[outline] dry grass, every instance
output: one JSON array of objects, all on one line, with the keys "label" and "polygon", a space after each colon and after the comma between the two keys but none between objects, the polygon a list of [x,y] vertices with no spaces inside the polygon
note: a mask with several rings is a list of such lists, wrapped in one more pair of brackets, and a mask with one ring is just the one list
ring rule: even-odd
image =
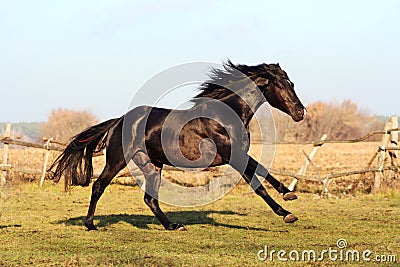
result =
[{"label": "dry grass", "polygon": [[[352,144],[326,144],[321,147],[307,170],[306,175],[322,178],[329,174],[364,169],[370,158],[377,149],[379,143],[373,142],[363,142]],[[11,149],[9,153],[9,164],[25,169],[37,172],[39,174],[24,174],[11,171],[7,177],[14,182],[27,181],[38,181],[43,167],[43,161],[45,157],[45,151],[38,149]],[[312,145],[301,146],[299,145],[277,145],[274,152],[272,147],[263,148],[263,151],[271,151],[275,153],[272,165],[273,169],[295,174],[299,170],[306,160],[305,154],[309,154],[313,148]],[[227,166],[223,166],[216,168],[212,168],[207,171],[184,172],[167,169],[163,171],[163,178],[167,179],[181,185],[188,186],[194,186],[203,185],[216,178],[227,170]],[[352,181],[359,178],[359,174],[347,177],[335,179],[329,188],[333,192],[347,192]],[[309,192],[316,193],[322,190],[321,184],[313,182],[300,181],[298,185],[298,190],[305,192]],[[385,179],[384,184],[388,188],[400,189],[397,175],[392,172],[385,172]],[[364,192],[369,190],[372,185],[373,174],[369,173],[363,178],[359,188]],[[94,157],[95,174],[99,174],[104,166],[104,157]],[[260,158],[262,148],[260,144],[251,145],[250,154],[257,159]],[[276,175],[277,178],[288,185],[292,179],[291,177]],[[130,178],[120,178],[115,181],[129,184],[134,181]],[[53,152],[50,157],[50,163],[54,160],[58,153]],[[125,173],[129,170],[125,169],[120,173]],[[376,159],[372,166],[377,166]]]},{"label": "dry grass", "polygon": [[[361,142],[363,143],[345,144],[324,144],[318,151],[312,162],[308,167],[306,175],[318,178],[323,178],[327,175],[365,169],[369,160],[377,150],[380,143],[376,142]],[[278,145],[276,149],[276,153],[274,162],[272,168],[277,170],[286,171],[292,173],[297,173],[306,160],[305,154],[309,155],[313,148],[312,145],[303,146],[295,145]],[[329,187],[331,192],[348,192],[352,183],[356,180],[360,179],[360,175],[352,175],[346,177],[334,179]],[[384,172],[384,180],[382,184],[383,190],[392,189],[400,189],[400,185],[397,178],[397,174],[391,171]],[[298,190],[306,192],[320,192],[322,189],[322,185],[318,183],[300,181],[298,185]],[[361,180],[359,186],[359,190],[366,192],[370,192],[373,181],[374,173],[366,173]],[[284,181],[290,182],[293,179],[290,177],[279,177]],[[370,167],[377,168],[377,160],[376,158]],[[390,162],[385,163],[390,165]]]}]

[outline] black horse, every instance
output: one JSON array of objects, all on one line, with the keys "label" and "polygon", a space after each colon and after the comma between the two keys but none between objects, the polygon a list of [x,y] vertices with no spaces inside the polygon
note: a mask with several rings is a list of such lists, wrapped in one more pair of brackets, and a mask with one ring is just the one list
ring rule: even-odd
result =
[{"label": "black horse", "polygon": [[203,83],[200,88],[201,92],[192,99],[194,106],[186,110],[175,110],[144,106],[136,107],[121,117],[103,122],[88,129],[75,136],[63,152],[49,169],[56,167],[53,178],[57,183],[64,173],[66,187],[73,185],[88,186],[93,175],[92,158],[94,151],[106,148],[106,164],[100,176],[93,184],[91,200],[85,224],[89,231],[97,229],[93,222],[96,205],[104,191],[116,174],[132,160],[144,174],[146,182],[144,200],[154,214],[167,230],[186,230],[183,225],[170,222],[158,205],[158,192],[161,181],[161,172],[164,164],[180,167],[193,168],[218,166],[229,164],[241,174],[244,179],[265,201],[277,215],[283,216],[284,222],[294,223],[298,218],[283,208],[271,198],[256,176],[264,177],[278,192],[283,194],[283,200],[295,200],[297,196],[270,174],[268,170],[247,154],[249,147],[249,124],[256,110],[266,101],[272,106],[290,115],[295,122],[302,120],[305,114],[305,109],[294,91],[294,85],[278,64],[262,64],[254,66],[236,65],[228,61],[222,69],[213,69],[209,80]]}]

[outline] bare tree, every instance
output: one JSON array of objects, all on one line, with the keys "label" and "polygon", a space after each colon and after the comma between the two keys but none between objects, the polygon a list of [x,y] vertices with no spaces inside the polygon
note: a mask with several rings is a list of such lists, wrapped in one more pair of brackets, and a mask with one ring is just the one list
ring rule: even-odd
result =
[{"label": "bare tree", "polygon": [[307,114],[304,120],[298,123],[294,123],[290,117],[278,111],[273,112],[276,125],[277,141],[314,141],[319,139],[323,133],[328,134],[329,139],[338,140],[350,139],[357,138],[371,131],[383,129],[383,122],[376,116],[372,116],[366,111],[359,108],[357,104],[349,100],[344,100],[342,103],[332,102],[327,103],[318,101],[307,106]]},{"label": "bare tree", "polygon": [[49,138],[53,138],[58,141],[63,142],[67,142],[74,136],[83,130],[91,126],[97,122],[97,117],[89,111],[81,111],[71,110],[59,108],[52,110],[50,114],[47,122],[42,126],[41,131],[41,136]]}]

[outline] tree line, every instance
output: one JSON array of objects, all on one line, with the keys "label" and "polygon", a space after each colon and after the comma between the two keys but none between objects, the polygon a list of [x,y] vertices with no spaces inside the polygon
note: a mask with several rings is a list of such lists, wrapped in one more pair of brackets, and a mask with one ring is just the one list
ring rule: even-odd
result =
[{"label": "tree line", "polygon": [[[349,100],[346,100],[340,103],[336,102],[322,102],[320,101],[312,103],[307,106],[307,114],[303,121],[296,123],[287,115],[275,109],[272,109],[272,115],[275,122],[275,132],[276,141],[286,141],[291,142],[312,141],[319,140],[323,133],[327,133],[329,140],[341,140],[358,138],[372,131],[378,131],[382,130],[388,117],[372,115],[367,111],[359,108],[357,104]],[[89,111],[83,110],[74,110],[58,108],[51,111],[46,122],[42,123],[23,123],[13,124],[12,129],[12,134],[30,140],[39,140],[44,137],[51,138],[60,142],[66,143],[75,135],[87,128],[99,122],[97,116]],[[252,140],[260,140],[260,132],[257,124],[253,121],[250,128],[251,132]],[[5,123],[0,123],[0,134],[4,133]],[[380,136],[375,136],[368,140],[379,140]]]},{"label": "tree line", "polygon": [[[345,140],[358,138],[372,131],[382,131],[384,127],[385,123],[388,118],[384,116],[370,115],[368,111],[359,108],[357,104],[349,100],[345,100],[342,102],[324,102],[318,101],[310,104],[306,107],[307,113],[303,121],[295,123],[290,117],[283,113],[274,109],[272,113],[275,122],[276,134],[276,141],[280,142],[283,141],[291,142],[314,141],[319,140],[324,133],[328,135],[328,139],[333,140]],[[367,140],[372,141],[380,140],[381,136],[374,136]],[[252,130],[256,132],[256,125],[253,124]]]},{"label": "tree line", "polygon": [[[24,140],[31,141],[36,141],[38,137],[41,133],[42,125],[43,127],[43,122],[20,122],[16,123],[12,123],[11,134],[11,135],[15,137],[19,137]],[[5,131],[7,123],[5,122],[1,122],[0,125],[0,135],[3,135]]]}]

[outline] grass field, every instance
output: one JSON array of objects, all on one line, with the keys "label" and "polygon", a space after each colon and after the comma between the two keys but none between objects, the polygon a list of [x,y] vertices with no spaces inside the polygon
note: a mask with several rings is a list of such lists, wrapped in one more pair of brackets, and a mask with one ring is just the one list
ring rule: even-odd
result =
[{"label": "grass field", "polygon": [[[222,199],[205,206],[193,208],[182,208],[162,205],[170,219],[186,225],[189,232],[166,232],[144,203],[142,190],[135,186],[110,185],[99,203],[95,220],[100,230],[96,232],[87,232],[82,222],[86,214],[90,195],[90,188],[75,188],[66,195],[61,184],[55,186],[47,181],[43,189],[37,186],[39,175],[25,175],[15,172],[9,172],[10,187],[3,188],[0,200],[0,266],[96,266],[266,266],[284,266],[288,264],[279,260],[276,251],[272,259],[260,261],[256,254],[266,246],[269,250],[302,251],[313,250],[319,253],[330,248],[337,249],[336,243],[339,238],[347,239],[348,246],[341,251],[345,254],[347,249],[360,251],[372,250],[371,259],[380,255],[389,262],[378,264],[386,266],[400,266],[400,198],[398,177],[386,176],[383,181],[384,189],[381,194],[371,195],[358,193],[356,197],[347,196],[348,185],[358,176],[335,179],[330,188],[335,198],[326,199],[319,196],[321,185],[317,183],[299,181],[299,200],[287,203],[269,187],[269,192],[284,207],[301,219],[293,225],[284,224],[281,218],[273,214],[269,207],[242,182],[230,193]],[[378,143],[367,142],[355,144],[325,144],[320,150],[307,171],[307,175],[323,177],[327,174],[364,168],[370,157],[377,148]],[[313,146],[277,145],[272,168],[282,171],[296,173],[304,162],[304,153],[308,154]],[[45,151],[32,149],[10,149],[9,164],[41,172]],[[185,173],[176,171],[163,171],[163,177],[181,184],[195,185],[202,184],[220,173],[221,168],[210,172]],[[365,265],[376,266],[378,261],[331,261],[326,254],[323,261],[288,261],[294,266],[308,266]],[[100,172],[105,160],[102,156],[94,159],[96,173]],[[373,174],[368,174],[359,189],[371,185]],[[258,144],[251,147],[252,155],[258,155],[261,149]],[[292,177],[276,176],[287,185]],[[391,255],[397,256],[397,263],[393,262]]]},{"label": "grass field", "polygon": [[[380,263],[384,266],[394,266],[399,264],[400,250],[400,194],[391,193],[334,199],[327,199],[311,194],[300,194],[299,199],[293,202],[284,202],[281,197],[270,191],[275,199],[299,217],[299,221],[292,225],[284,224],[281,218],[275,215],[259,197],[248,191],[248,186],[239,186],[221,200],[205,206],[194,208],[183,208],[161,205],[173,221],[183,223],[187,226],[188,232],[173,232],[165,231],[142,201],[143,194],[138,187],[115,185],[110,186],[99,203],[95,220],[100,230],[96,232],[85,231],[82,221],[86,213],[90,194],[90,188],[75,188],[67,194],[63,192],[62,185],[54,186],[47,182],[42,190],[35,184],[20,184],[13,188],[3,189],[3,196],[1,200],[0,235],[0,265],[9,266],[95,266],[280,266],[286,266],[287,263],[279,261],[275,253],[272,260],[260,261],[256,254],[267,245],[270,250],[300,251],[313,250],[318,253],[330,247],[339,250],[335,243],[341,238],[346,239],[348,244],[344,251],[348,249],[361,251],[372,250],[371,259],[380,254],[388,259],[394,254],[397,258],[397,263]],[[331,261],[326,254],[323,261],[289,262],[294,266],[333,266],[345,264],[358,264],[376,266],[378,262],[348,261]]]}]

